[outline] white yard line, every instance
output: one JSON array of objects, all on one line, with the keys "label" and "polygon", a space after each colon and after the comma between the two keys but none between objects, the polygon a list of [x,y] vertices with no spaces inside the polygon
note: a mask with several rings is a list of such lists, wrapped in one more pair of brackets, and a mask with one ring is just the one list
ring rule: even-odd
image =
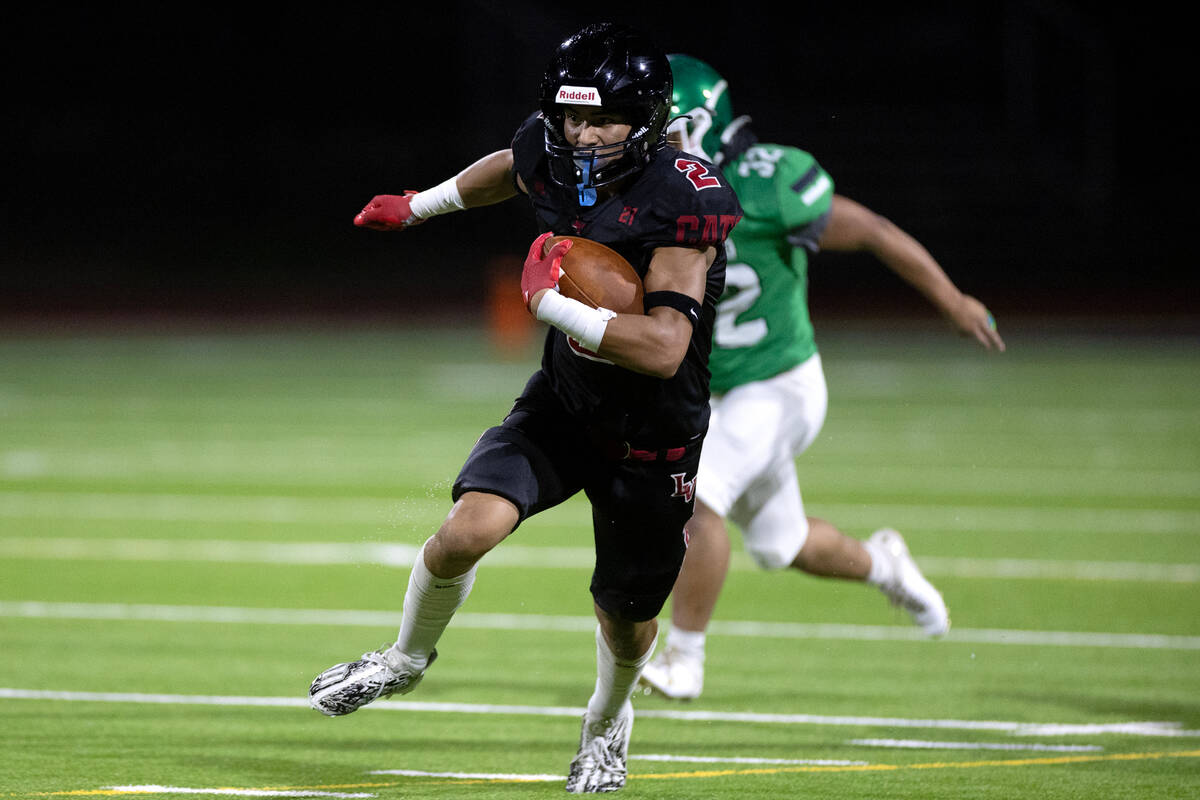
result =
[{"label": "white yard line", "polygon": [[979,577],[984,578],[1053,579],[1133,581],[1177,583],[1200,583],[1200,564],[1181,563],[1169,564],[1136,562],[1080,561],[1005,558],[997,559],[964,558],[923,556],[918,559],[922,571],[928,576]]},{"label": "white yard line", "polygon": [[629,760],[639,760],[657,762],[697,763],[716,764],[754,764],[787,765],[840,766],[850,766],[865,765],[869,763],[864,761],[836,760],[832,759],[787,759],[726,756],[722,757],[712,757],[660,754],[647,754],[643,755],[629,754]]},{"label": "white yard line", "polygon": [[230,540],[115,539],[7,537],[0,539],[0,557],[63,560],[142,561],[162,562],[208,561],[234,563],[326,565],[373,564],[401,567],[410,567],[420,547],[414,545],[375,543],[345,543],[245,541]]},{"label": "white yard line", "polygon": [[[441,518],[450,508],[449,494],[440,494],[419,500],[394,500],[372,497],[314,497],[37,491],[0,491],[0,518],[238,522],[358,524],[387,525],[408,516]],[[1011,505],[923,506],[895,503],[824,503],[812,501],[813,509],[834,518],[857,520],[867,511],[875,521],[918,519],[922,530],[930,532],[955,531],[991,532],[1040,531],[1119,533],[1135,530],[1143,533],[1195,535],[1200,527],[1200,512],[1188,509],[1015,506]]]},{"label": "white yard line", "polygon": [[896,739],[853,739],[846,742],[851,745],[887,748],[912,749],[975,750],[1024,751],[1053,752],[1096,752],[1105,750],[1101,745],[1054,745],[1034,743],[955,742]]},{"label": "white yard line", "polygon": [[256,797],[282,797],[286,798],[309,797],[340,798],[373,798],[378,795],[371,793],[354,793],[304,789],[263,789],[241,788],[198,788],[158,785],[139,785],[113,786],[96,793],[111,794],[184,794]]},{"label": "white yard line", "polygon": [[[1152,721],[1094,724],[1060,723],[1036,723],[994,720],[921,719],[908,718],[688,710],[638,709],[638,718],[733,723],[899,728],[1006,732],[1014,736],[1053,736],[1119,734],[1151,737],[1188,738],[1200,737],[1200,730],[1184,730],[1178,722]],[[0,699],[174,705],[309,708],[305,697],[228,696],[35,690],[0,687]],[[373,703],[365,710],[557,717],[580,717],[586,710],[582,707],[478,704],[384,700]]]},{"label": "white yard line", "polygon": [[[420,547],[414,545],[371,542],[278,542],[266,541],[53,537],[0,537],[0,557],[19,559],[141,561],[163,562],[178,561],[322,565],[375,564],[396,567],[410,567]],[[926,575],[933,577],[1158,582],[1163,583],[1200,583],[1200,564],[1053,560],[1001,558],[997,559],[920,556],[917,561]],[[507,544],[488,553],[484,563],[496,566],[540,568],[592,568],[595,550],[587,547],[556,547]],[[756,569],[745,553],[735,553],[732,566],[742,572]]]},{"label": "white yard line", "polygon": [[[0,601],[0,617],[39,619],[91,619],[185,623],[320,625],[396,628],[400,622],[400,611],[297,609],[104,603],[62,603],[31,601]],[[943,641],[970,644],[1152,649],[1169,650],[1200,650],[1200,636],[993,629],[953,628]],[[917,628],[906,625],[894,626],[716,620],[709,630],[718,635],[760,638],[853,640],[861,641],[914,641],[926,639]],[[459,612],[452,622],[456,627],[489,630],[531,630],[590,633],[595,631],[595,617],[582,616]]]},{"label": "white yard line", "polygon": [[499,773],[446,772],[403,769],[368,770],[369,775],[389,775],[411,777],[429,777],[506,782],[565,782],[567,775],[533,774]]},{"label": "white yard line", "polygon": [[[412,502],[359,497],[300,498],[296,497],[183,494],[136,494],[91,492],[0,492],[0,517],[50,519],[240,522],[295,523],[309,522],[335,523],[385,524]],[[437,507],[448,510],[448,500],[442,500]],[[433,500],[425,504],[432,509]]]},{"label": "white yard line", "polygon": [[[172,439],[168,430],[158,434],[140,426],[130,441],[118,440],[108,444],[80,445],[70,439],[49,448],[0,449],[0,477],[20,479],[151,479],[156,476],[173,476],[180,482],[237,478],[249,483],[273,478],[301,485],[343,484],[352,476],[391,475],[415,455],[423,452],[459,454],[466,443],[448,437],[407,435],[390,449],[368,430],[325,436],[287,435],[286,446],[261,439],[265,432],[258,424],[248,439],[225,439],[229,431],[190,432],[194,438]],[[1200,470],[1158,469],[1146,466],[1051,466],[1024,464],[1001,466],[942,462],[934,464],[871,464],[871,485],[892,487],[892,492],[935,485],[942,492],[973,494],[983,485],[1000,494],[1031,499],[1063,496],[1100,503],[1113,496],[1150,502],[1189,496],[1200,483]],[[819,466],[825,485],[861,484],[862,461],[854,444],[842,438],[839,445],[849,451],[834,459],[827,459]],[[913,447],[913,440],[935,446],[936,436],[903,435],[895,448]],[[55,433],[61,437],[65,431],[56,425]]]}]

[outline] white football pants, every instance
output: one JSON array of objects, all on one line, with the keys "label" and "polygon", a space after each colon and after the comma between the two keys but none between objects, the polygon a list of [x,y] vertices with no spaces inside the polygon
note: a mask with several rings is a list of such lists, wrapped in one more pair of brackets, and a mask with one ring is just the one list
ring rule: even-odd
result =
[{"label": "white football pants", "polygon": [[710,427],[703,445],[696,484],[697,496],[705,505],[740,528],[747,553],[764,569],[779,569],[791,564],[807,539],[808,527],[795,468],[795,458],[807,449],[816,438],[825,420],[828,402],[827,388],[819,354],[815,354],[803,363],[768,380],[747,384],[712,398]]}]

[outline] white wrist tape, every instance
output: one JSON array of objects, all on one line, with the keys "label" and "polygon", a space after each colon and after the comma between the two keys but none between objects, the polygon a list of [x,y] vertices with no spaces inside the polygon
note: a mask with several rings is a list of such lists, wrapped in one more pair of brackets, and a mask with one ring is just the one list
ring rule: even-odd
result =
[{"label": "white wrist tape", "polygon": [[584,347],[593,352],[598,350],[609,320],[617,316],[616,312],[603,308],[594,308],[552,290],[541,296],[535,317],[557,328],[576,340]]},{"label": "white wrist tape", "polygon": [[456,176],[446,180],[434,187],[420,192],[414,196],[410,202],[410,209],[414,217],[421,219],[465,209],[465,205],[457,187]]}]

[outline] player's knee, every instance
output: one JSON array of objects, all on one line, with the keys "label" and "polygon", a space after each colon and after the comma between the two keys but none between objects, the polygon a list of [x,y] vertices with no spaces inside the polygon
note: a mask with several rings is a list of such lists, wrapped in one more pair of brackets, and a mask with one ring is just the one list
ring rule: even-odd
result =
[{"label": "player's knee", "polygon": [[435,535],[431,543],[441,557],[459,561],[477,561],[502,541],[515,528],[520,515],[512,503],[500,496],[474,492],[468,492],[457,501]]},{"label": "player's knee", "polygon": [[760,570],[779,570],[791,566],[805,545],[809,535],[809,527],[802,508],[787,502],[781,502],[777,495],[773,500],[762,505],[751,519],[738,522],[742,530],[745,549]]},{"label": "player's knee", "polygon": [[747,542],[746,552],[760,569],[767,570],[779,570],[790,566],[796,555],[796,548],[790,543],[783,543],[775,542],[760,544]]}]

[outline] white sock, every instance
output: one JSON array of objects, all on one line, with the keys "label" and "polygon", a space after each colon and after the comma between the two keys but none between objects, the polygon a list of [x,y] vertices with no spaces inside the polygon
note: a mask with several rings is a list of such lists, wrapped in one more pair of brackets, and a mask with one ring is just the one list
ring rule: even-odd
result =
[{"label": "white sock", "polygon": [[671,625],[668,631],[666,645],[673,650],[701,662],[705,660],[706,633],[702,631],[696,632],[684,630]]},{"label": "white sock", "polygon": [[871,566],[865,581],[871,585],[880,586],[892,582],[895,578],[895,573],[893,561],[886,553],[882,547],[870,540],[861,542],[871,558]]},{"label": "white sock", "polygon": [[422,669],[427,665],[429,656],[453,615],[464,603],[471,590],[476,572],[475,566],[462,575],[445,579],[433,575],[424,563],[424,545],[417,555],[410,575],[403,606],[403,615],[397,640],[392,648],[406,655],[418,669]]},{"label": "white sock", "polygon": [[599,625],[596,631],[597,677],[595,688],[587,707],[588,717],[593,720],[610,720],[618,714],[631,697],[643,668],[650,661],[655,649],[654,641],[644,654],[634,661],[618,660],[607,644]]}]

